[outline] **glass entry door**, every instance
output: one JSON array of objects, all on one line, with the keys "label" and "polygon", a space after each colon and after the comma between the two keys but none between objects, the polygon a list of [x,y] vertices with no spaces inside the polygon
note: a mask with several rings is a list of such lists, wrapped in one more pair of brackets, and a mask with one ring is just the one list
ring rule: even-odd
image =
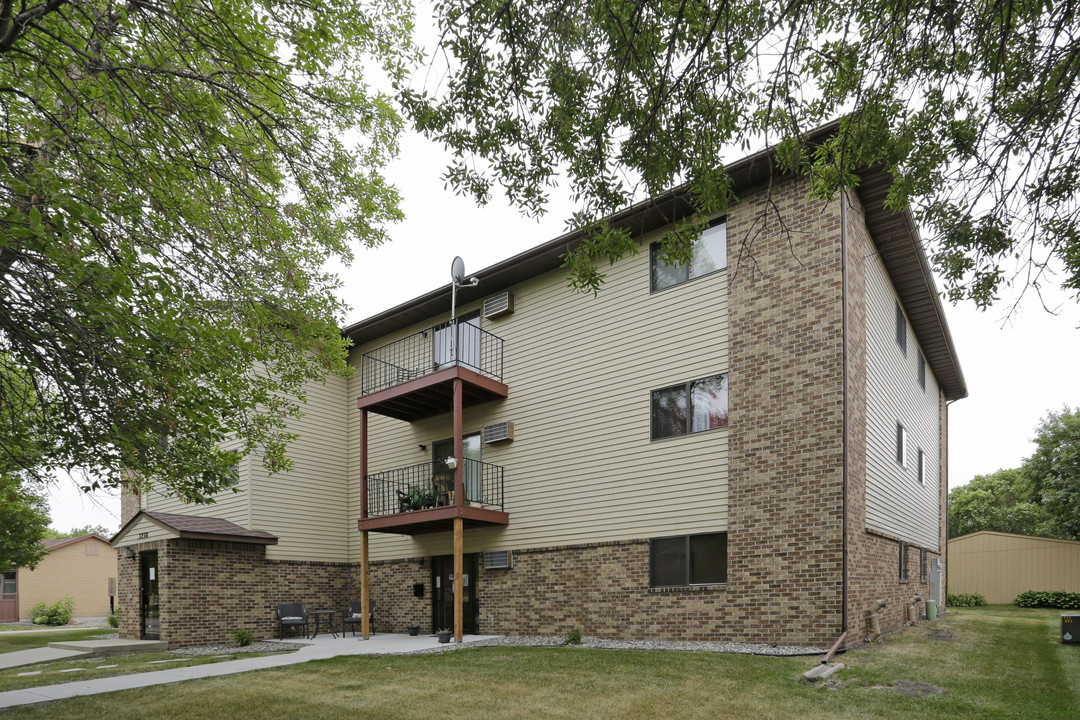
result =
[{"label": "glass entry door", "polygon": [[[479,502],[482,500],[482,465],[480,464],[482,451],[481,433],[476,433],[463,436],[463,451],[464,459],[476,462],[464,462],[464,472],[465,496],[467,500]],[[452,477],[453,473],[446,465],[446,459],[453,456],[453,438],[434,442],[432,446],[433,462],[433,474],[437,477],[448,475]]]},{"label": "glass entry door", "polygon": [[[440,556],[432,558],[433,616],[433,630],[445,629],[454,630],[453,556]],[[478,634],[476,581],[478,562],[478,554],[464,554],[463,559],[463,634]]]},{"label": "glass entry door", "polygon": [[158,556],[157,551],[148,551],[140,553],[140,590],[142,614],[142,639],[160,640],[160,621],[158,583]]}]

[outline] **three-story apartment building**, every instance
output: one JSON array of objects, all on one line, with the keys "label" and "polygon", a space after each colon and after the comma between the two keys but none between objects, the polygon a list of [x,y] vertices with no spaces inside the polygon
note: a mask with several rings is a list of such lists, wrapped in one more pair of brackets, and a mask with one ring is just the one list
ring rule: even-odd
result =
[{"label": "three-story apartment building", "polygon": [[294,471],[268,478],[255,457],[242,464],[239,492],[197,509],[152,492],[126,498],[125,525],[113,542],[120,552],[122,635],[157,634],[175,644],[218,640],[239,624],[267,636],[275,631],[272,606],[282,601],[342,610],[348,600],[375,600],[377,632],[450,627],[461,633],[562,634],[575,627],[589,635],[616,638],[714,639],[821,646],[847,632],[847,645],[863,640],[875,600],[888,602],[878,614],[883,630],[898,628],[914,596],[943,600],[948,402],[966,396],[965,384],[912,217],[883,207],[890,177],[879,169],[862,172],[860,187],[827,202],[808,200],[804,178],[776,176],[767,151],[729,167],[741,200],[709,225],[687,266],[665,266],[652,247],[667,225],[690,210],[680,189],[614,217],[639,238],[640,253],[614,262],[597,297],[570,292],[560,258],[582,238],[566,235],[477,273],[479,285],[458,288],[457,321],[451,325],[449,285],[343,330],[352,340],[353,376],[313,387],[293,450]]}]

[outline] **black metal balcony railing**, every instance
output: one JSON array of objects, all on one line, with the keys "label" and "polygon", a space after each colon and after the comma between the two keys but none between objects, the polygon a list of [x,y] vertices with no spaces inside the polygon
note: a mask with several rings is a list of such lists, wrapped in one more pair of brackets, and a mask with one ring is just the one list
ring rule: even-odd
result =
[{"label": "black metal balcony railing", "polygon": [[409,381],[455,365],[466,367],[501,382],[503,369],[503,340],[469,322],[456,322],[456,329],[448,322],[418,332],[363,354],[361,361],[361,394],[365,395]]},{"label": "black metal balcony railing", "polygon": [[[367,481],[368,503],[367,512],[368,518],[444,506],[454,504],[454,477],[443,465],[428,462],[369,475]],[[466,504],[484,506],[489,509],[503,509],[503,467],[466,458],[463,467]]]}]

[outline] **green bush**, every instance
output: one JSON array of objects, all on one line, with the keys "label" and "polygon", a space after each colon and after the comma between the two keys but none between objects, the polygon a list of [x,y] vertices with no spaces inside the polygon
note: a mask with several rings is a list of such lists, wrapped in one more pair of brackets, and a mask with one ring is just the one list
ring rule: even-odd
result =
[{"label": "green bush", "polygon": [[119,622],[118,615],[116,611],[111,614],[106,616],[106,621],[109,626],[114,628],[118,628]]},{"label": "green bush", "polygon": [[253,639],[253,635],[250,631],[240,628],[232,630],[231,637],[233,642],[237,645],[244,647],[251,645]]},{"label": "green bush", "polygon": [[1041,607],[1067,609],[1080,609],[1080,593],[1060,591],[1037,591],[1029,590],[1018,595],[1013,603],[1019,607],[1034,608]]},{"label": "green bush", "polygon": [[574,645],[580,645],[582,642],[582,635],[580,629],[574,626],[567,634],[562,643],[563,646]]},{"label": "green bush", "polygon": [[32,622],[36,624],[59,626],[68,625],[74,613],[75,605],[73,598],[69,595],[56,601],[51,606],[42,601],[38,603],[33,607],[31,615]]},{"label": "green bush", "polygon": [[988,605],[984,596],[978,593],[972,593],[970,594],[951,594],[947,595],[947,605],[950,607],[978,607]]}]

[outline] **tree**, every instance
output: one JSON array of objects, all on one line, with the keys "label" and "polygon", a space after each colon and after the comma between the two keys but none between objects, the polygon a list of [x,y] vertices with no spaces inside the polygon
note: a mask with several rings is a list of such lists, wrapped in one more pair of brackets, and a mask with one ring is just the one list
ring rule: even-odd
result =
[{"label": "tree", "polygon": [[68,539],[75,538],[90,534],[96,534],[109,539],[116,532],[100,525],[87,525],[85,526],[72,528],[65,532],[55,530],[48,528],[45,533],[44,537],[51,539]]},{"label": "tree", "polygon": [[22,567],[33,569],[47,551],[40,541],[45,535],[50,520],[45,499],[17,475],[0,472],[0,572],[9,572]]},{"label": "tree", "polygon": [[[542,213],[550,186],[564,173],[580,211],[570,223],[591,230],[588,242],[567,257],[575,288],[594,292],[604,280],[596,261],[638,251],[635,243],[600,220],[636,198],[655,195],[685,180],[690,200],[701,214],[718,214],[734,200],[721,158],[777,142],[776,167],[810,175],[814,197],[829,198],[858,183],[857,168],[882,165],[896,178],[887,200],[893,209],[913,208],[918,223],[933,235],[934,262],[953,301],[969,297],[982,307],[992,302],[1005,282],[1038,288],[1049,265],[1063,266],[1063,286],[1080,291],[1080,86],[1080,57],[1076,45],[1080,19],[1071,3],[1016,2],[766,1],[649,0],[638,2],[543,0],[519,4],[503,0],[437,1],[444,66],[432,88],[405,88],[400,95],[419,129],[459,152],[445,177],[456,189],[485,203],[496,183],[528,213]],[[666,260],[689,261],[692,238],[703,228],[702,217],[691,216],[666,234],[663,243]],[[813,147],[805,142],[808,130],[840,117],[831,139]],[[753,236],[740,239],[751,257]]]},{"label": "tree", "polygon": [[1024,477],[1031,485],[1035,498],[1052,516],[1055,529],[1064,537],[1080,540],[1080,409],[1073,410],[1066,407],[1060,412],[1049,412],[1037,428],[1036,444],[1037,450],[1025,463],[1023,470]]},{"label": "tree", "polygon": [[955,488],[949,492],[948,509],[948,534],[950,538],[984,530],[1027,535],[1055,537],[1052,518],[1045,508],[1036,503],[1030,484],[1024,479],[1022,469],[1004,469],[989,475],[978,475],[966,485]]},{"label": "tree", "polygon": [[350,259],[352,245],[382,243],[386,224],[399,218],[396,193],[378,173],[393,152],[401,123],[387,99],[364,84],[365,70],[400,80],[410,59],[410,16],[395,0],[225,3],[208,0],[48,0],[18,4],[0,0],[0,413],[15,432],[0,435],[0,458],[42,480],[55,471],[84,472],[83,487],[113,486],[148,478],[188,501],[203,501],[235,484],[237,456],[257,452],[271,472],[287,468],[285,419],[301,412],[304,383],[345,371],[338,280],[323,268],[330,258]]}]

